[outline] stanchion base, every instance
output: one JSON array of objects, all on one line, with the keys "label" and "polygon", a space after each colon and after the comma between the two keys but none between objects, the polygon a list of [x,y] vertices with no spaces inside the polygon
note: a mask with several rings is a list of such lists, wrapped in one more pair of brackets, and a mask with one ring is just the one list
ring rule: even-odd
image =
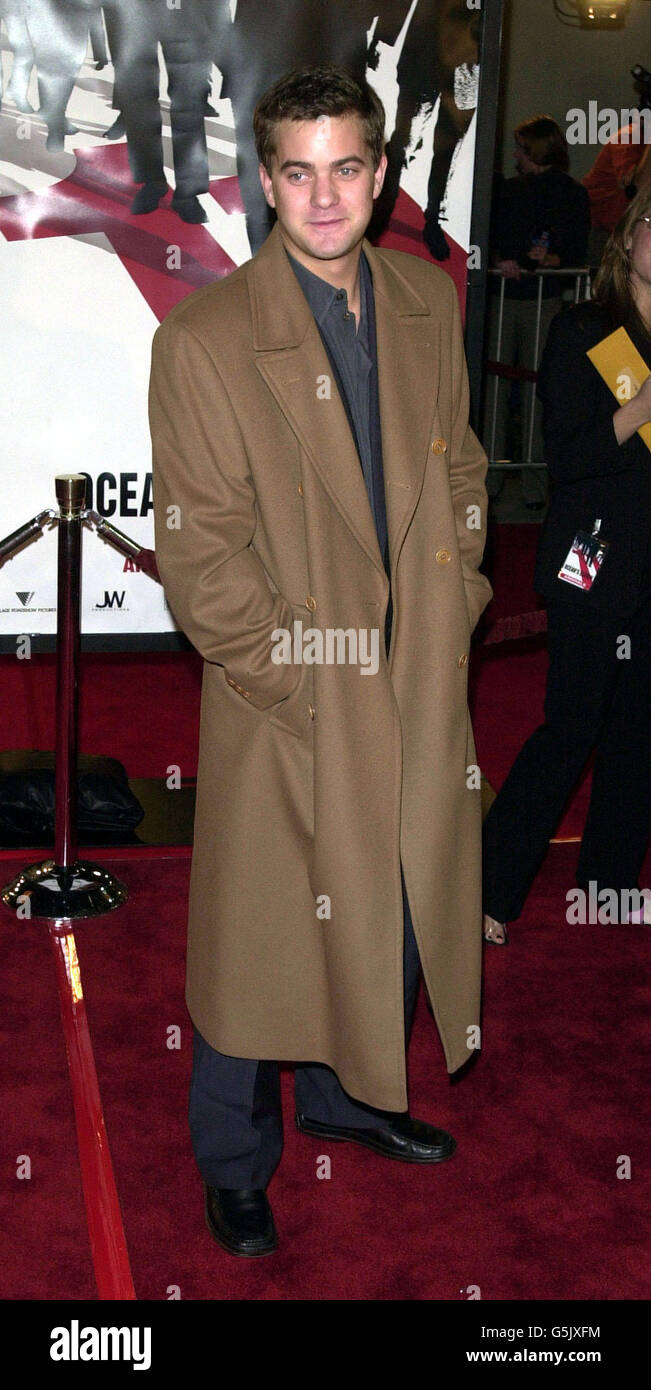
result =
[{"label": "stanchion base", "polygon": [[78,861],[67,869],[48,860],[26,867],[2,892],[1,897],[5,905],[25,918],[37,918],[51,921],[74,920],[99,916],[118,907],[128,900],[128,891],[120,881],[99,865],[90,861]]}]

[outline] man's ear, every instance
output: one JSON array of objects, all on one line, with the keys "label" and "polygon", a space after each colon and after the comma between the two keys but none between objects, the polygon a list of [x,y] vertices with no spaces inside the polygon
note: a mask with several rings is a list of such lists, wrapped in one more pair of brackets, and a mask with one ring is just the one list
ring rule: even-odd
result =
[{"label": "man's ear", "polygon": [[381,191],[384,181],[388,162],[386,153],[383,153],[377,169],[374,174],[373,197],[374,199],[378,197]]},{"label": "man's ear", "polygon": [[265,198],[269,206],[275,209],[275,200],[273,190],[271,177],[264,165],[260,162],[259,167],[259,174],[262,187]]}]

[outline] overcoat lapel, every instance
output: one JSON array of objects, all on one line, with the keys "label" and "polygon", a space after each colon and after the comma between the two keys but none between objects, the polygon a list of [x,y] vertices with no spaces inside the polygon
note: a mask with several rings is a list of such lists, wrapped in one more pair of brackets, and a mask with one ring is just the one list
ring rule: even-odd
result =
[{"label": "overcoat lapel", "polygon": [[[376,314],[379,391],[384,479],[391,568],[395,572],[401,547],[421,492],[431,439],[438,395],[439,354],[437,348],[438,326],[433,321],[428,307],[402,277],[394,264],[389,264],[366,239],[363,244],[373,278]],[[423,379],[423,364],[426,360],[429,374]]]},{"label": "overcoat lapel", "polygon": [[356,447],[338,390],[331,378],[331,368],[312,312],[287,258],[276,224],[257,256],[250,263],[250,279],[253,325],[253,341],[257,367],[273,394],[336,507],[363,550],[384,576],[384,570],[371,510]]},{"label": "overcoat lapel", "polygon": [[[258,254],[248,265],[256,366],[277,401],[327,491],[358,543],[383,576],[384,567],[358,454],[338,389],[330,381],[331,369],[313,314],[286,256],[277,223]],[[422,382],[420,372],[424,355],[431,361],[431,347],[424,353],[434,331],[428,307],[366,239],[362,245],[370,264],[375,294],[380,408],[388,533],[392,570],[417,502],[425,469],[437,381]],[[398,332],[406,324],[410,332]]]}]

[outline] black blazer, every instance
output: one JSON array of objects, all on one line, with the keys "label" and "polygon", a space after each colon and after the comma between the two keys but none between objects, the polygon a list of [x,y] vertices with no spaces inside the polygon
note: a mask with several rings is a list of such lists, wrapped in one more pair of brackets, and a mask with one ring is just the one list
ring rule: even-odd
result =
[{"label": "black blazer", "polygon": [[[604,309],[592,301],[563,310],[552,321],[539,372],[538,393],[543,405],[543,430],[551,487],[550,505],[539,543],[534,580],[537,591],[546,597],[574,604],[578,610],[589,606],[613,617],[627,616],[643,601],[651,602],[651,452],[637,433],[622,445],[617,443],[612,419],[618,403],[585,352],[615,329]],[[589,592],[583,592],[556,577],[578,529],[591,531],[597,517],[602,521],[600,535],[611,543],[601,571]],[[638,338],[635,345],[650,366],[651,345]]]}]

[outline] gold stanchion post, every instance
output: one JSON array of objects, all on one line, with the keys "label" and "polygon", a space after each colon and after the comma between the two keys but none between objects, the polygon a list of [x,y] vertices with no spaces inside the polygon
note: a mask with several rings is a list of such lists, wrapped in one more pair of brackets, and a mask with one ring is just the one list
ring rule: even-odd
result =
[{"label": "gold stanchion post", "polygon": [[99,864],[77,858],[77,763],[80,638],[81,548],[87,478],[82,474],[58,475],[55,480],[58,504],[57,679],[57,718],[55,786],[55,841],[54,858],[26,867],[2,892],[3,903],[15,910],[30,901],[25,915],[50,921],[68,921],[97,916],[117,907],[129,897],[124,885]]}]

